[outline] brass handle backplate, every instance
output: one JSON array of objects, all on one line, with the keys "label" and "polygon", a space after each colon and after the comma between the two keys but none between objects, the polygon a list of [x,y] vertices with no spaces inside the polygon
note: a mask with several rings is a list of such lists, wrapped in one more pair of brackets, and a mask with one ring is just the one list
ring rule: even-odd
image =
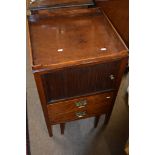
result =
[{"label": "brass handle backplate", "polygon": [[82,101],[75,102],[76,107],[81,108],[86,106],[87,104],[87,100],[80,100]]},{"label": "brass handle backplate", "polygon": [[80,112],[76,112],[76,116],[80,118],[85,116],[86,115],[86,111],[82,111]]}]

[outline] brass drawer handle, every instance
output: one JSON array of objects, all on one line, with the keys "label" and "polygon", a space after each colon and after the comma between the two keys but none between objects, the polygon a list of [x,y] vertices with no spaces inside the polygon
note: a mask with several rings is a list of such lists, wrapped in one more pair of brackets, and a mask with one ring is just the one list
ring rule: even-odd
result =
[{"label": "brass drawer handle", "polygon": [[82,111],[80,112],[76,112],[76,116],[80,118],[85,116],[86,115],[86,111]]},{"label": "brass drawer handle", "polygon": [[80,100],[82,101],[75,102],[76,107],[81,108],[85,107],[87,104],[87,100]]},{"label": "brass drawer handle", "polygon": [[108,77],[112,80],[116,79],[115,78],[113,74],[112,74]]}]

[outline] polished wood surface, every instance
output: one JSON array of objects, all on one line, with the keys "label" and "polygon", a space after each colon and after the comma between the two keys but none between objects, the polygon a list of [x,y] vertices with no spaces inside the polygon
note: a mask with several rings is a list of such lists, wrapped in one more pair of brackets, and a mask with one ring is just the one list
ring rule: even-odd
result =
[{"label": "polished wood surface", "polygon": [[[119,69],[120,65],[120,61],[114,61],[112,62],[99,64],[95,65],[91,65],[86,67],[82,67],[78,68],[74,67],[59,70],[47,73],[47,74],[42,75],[42,79],[44,82],[44,89],[46,93],[47,102],[50,104],[54,102],[58,101],[62,99],[66,99],[83,95],[87,95],[92,94],[99,92],[104,92],[117,89],[116,88],[116,83]],[[111,76],[113,77],[111,80]]]},{"label": "polished wood surface", "polygon": [[47,127],[50,138],[53,134],[50,122],[48,115],[48,112],[46,104],[45,92],[43,91],[44,89],[43,88],[43,84],[40,76],[36,75],[34,76],[37,88],[39,95],[39,97],[40,99],[43,112]]},{"label": "polished wood surface", "polygon": [[128,57],[127,47],[114,27],[105,14],[98,8],[64,8],[66,9],[46,10],[40,10],[33,14],[28,16],[28,28],[29,34],[28,38],[30,48],[31,62],[32,68],[41,102],[42,107],[49,135],[52,136],[52,125],[60,123],[61,134],[65,133],[64,132],[66,122],[91,117],[96,117],[94,124],[96,128],[101,114],[106,114],[106,119],[105,124],[107,124],[110,118],[114,104],[121,80],[124,71],[127,63]]},{"label": "polished wood surface", "polygon": [[[60,123],[73,120],[90,117],[101,114],[107,112],[111,108],[112,104],[111,102],[113,98],[113,94],[111,93],[103,93],[105,94],[91,96],[87,97],[83,97],[81,98],[68,101],[60,102],[50,105],[47,106],[48,112],[49,117],[52,124],[53,123],[60,122]],[[77,107],[76,104],[78,102],[83,100],[86,100],[87,104],[84,106]],[[82,116],[77,116],[77,112],[78,114],[80,112],[84,112],[86,113]]]},{"label": "polished wood surface", "polygon": [[[54,111],[51,113],[55,114],[66,113],[76,111],[82,108],[87,108],[87,107],[92,105],[95,104],[95,105],[98,104],[106,104],[104,105],[110,104],[111,100],[112,101],[114,94],[113,92],[107,92],[109,93],[105,93],[97,95],[81,97],[70,100],[62,101],[52,104],[51,104],[47,106],[49,111]],[[84,101],[86,101],[86,105],[82,106],[79,106],[79,107],[75,104],[78,102],[86,100]]]},{"label": "polished wood surface", "polygon": [[91,8],[87,9],[83,9],[67,10],[66,12],[61,10],[56,11],[47,14],[33,15],[29,17],[29,26],[31,39],[32,53],[34,66],[39,66],[42,68],[47,65],[51,66],[55,66],[63,64],[74,63],[79,63],[90,62],[95,59],[107,57],[111,57],[113,55],[122,55],[122,51],[126,54],[126,48],[122,42],[109,23],[105,15],[97,8]]},{"label": "polished wood surface", "polygon": [[[64,114],[49,115],[49,116],[51,123],[52,124],[56,124],[65,122],[77,120],[86,118],[91,117],[95,117],[93,116],[104,114],[110,110],[110,107],[101,105],[97,108],[94,104],[94,106],[87,108],[89,109],[83,110],[85,109],[76,112],[62,113]],[[79,113],[81,113],[81,112],[85,114],[81,116],[80,117],[76,115]]]}]

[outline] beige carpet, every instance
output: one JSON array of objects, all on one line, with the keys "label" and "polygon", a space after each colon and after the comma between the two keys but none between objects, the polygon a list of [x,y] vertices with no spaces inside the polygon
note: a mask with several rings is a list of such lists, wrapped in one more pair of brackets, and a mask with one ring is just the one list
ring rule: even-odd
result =
[{"label": "beige carpet", "polygon": [[119,92],[116,101],[113,111],[112,116],[109,123],[104,130],[102,126],[104,121],[104,115],[100,120],[98,127],[95,129],[93,128],[94,118],[92,118],[66,123],[65,135],[61,135],[59,125],[55,125],[53,128],[53,133],[54,135],[51,139],[48,135],[47,129],[45,123],[41,107],[36,87],[28,60],[27,67],[27,100],[29,128],[30,143],[31,155],[124,155],[124,148],[126,141],[128,138],[128,107],[126,103],[126,99],[125,97],[126,91],[128,84],[128,75],[124,75]]}]

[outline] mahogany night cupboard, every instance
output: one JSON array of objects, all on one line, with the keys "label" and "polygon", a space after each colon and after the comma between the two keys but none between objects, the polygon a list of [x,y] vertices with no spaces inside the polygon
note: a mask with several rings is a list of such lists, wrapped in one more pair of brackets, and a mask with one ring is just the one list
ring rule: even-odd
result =
[{"label": "mahogany night cupboard", "polygon": [[66,122],[82,119],[90,117],[95,117],[94,127],[97,126],[99,119],[102,114],[105,114],[105,124],[107,124],[110,118],[123,73],[126,67],[128,59],[128,50],[121,38],[103,11],[99,8],[95,7],[95,3],[91,0],[77,0],[73,1],[69,0],[49,0],[37,1],[29,2],[29,14],[27,15],[28,27],[28,37],[32,69],[37,87],[47,127],[49,136],[52,136],[52,125],[60,124],[61,132],[63,135]]}]

